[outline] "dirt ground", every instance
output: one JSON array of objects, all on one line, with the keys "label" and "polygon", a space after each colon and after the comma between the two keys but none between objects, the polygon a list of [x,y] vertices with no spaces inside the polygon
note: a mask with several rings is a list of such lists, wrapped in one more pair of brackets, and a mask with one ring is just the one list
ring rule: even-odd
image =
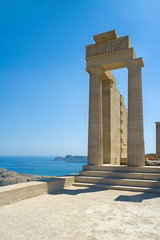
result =
[{"label": "dirt ground", "polygon": [[3,240],[59,240],[108,240],[119,240],[123,239],[141,240],[139,239],[148,240],[160,240],[160,194],[142,193],[121,191],[81,188],[71,186],[70,188],[52,194],[47,194],[24,200],[13,204],[2,206],[0,208],[0,239]]}]

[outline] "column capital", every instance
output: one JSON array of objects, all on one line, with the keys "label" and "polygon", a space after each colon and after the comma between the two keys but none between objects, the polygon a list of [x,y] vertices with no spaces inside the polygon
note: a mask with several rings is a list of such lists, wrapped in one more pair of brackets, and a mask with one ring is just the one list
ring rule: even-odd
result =
[{"label": "column capital", "polygon": [[102,67],[98,66],[97,67],[87,68],[86,69],[86,70],[89,74],[97,72],[103,74],[104,73],[104,69],[103,71]]},{"label": "column capital", "polygon": [[113,86],[115,82],[111,79],[107,79],[108,83],[109,82],[111,88]]},{"label": "column capital", "polygon": [[106,80],[109,84],[110,83],[111,88],[116,82],[116,79],[113,74],[111,70],[109,71],[104,71],[104,73],[102,81]]},{"label": "column capital", "polygon": [[144,63],[142,58],[136,58],[129,60],[125,61],[125,64],[127,68],[136,67],[144,67]]},{"label": "column capital", "polygon": [[160,125],[160,122],[155,122],[156,125]]}]

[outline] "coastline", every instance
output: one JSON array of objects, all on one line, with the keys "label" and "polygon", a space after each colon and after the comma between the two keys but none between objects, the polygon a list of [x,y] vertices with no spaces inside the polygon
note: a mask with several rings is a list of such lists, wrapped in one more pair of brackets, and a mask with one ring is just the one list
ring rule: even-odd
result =
[{"label": "coastline", "polygon": [[14,184],[27,182],[34,181],[38,181],[47,179],[51,179],[56,176],[43,176],[27,174],[22,174],[12,171],[10,171],[4,168],[0,168],[0,187],[3,186],[11,185]]},{"label": "coastline", "polygon": [[10,171],[16,172],[16,173],[29,175],[38,176],[63,176],[71,174],[78,173],[86,163],[87,162],[73,161],[64,161],[66,160],[60,161],[55,161],[54,158],[56,157],[46,157],[42,156],[42,157],[37,156],[31,157],[24,157],[8,156],[10,157],[4,156],[0,156],[0,168],[4,168]]}]

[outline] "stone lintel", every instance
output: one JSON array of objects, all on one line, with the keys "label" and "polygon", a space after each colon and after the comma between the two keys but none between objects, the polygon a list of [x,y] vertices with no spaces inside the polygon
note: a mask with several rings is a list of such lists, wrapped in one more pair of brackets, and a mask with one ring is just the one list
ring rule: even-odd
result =
[{"label": "stone lintel", "polygon": [[133,66],[137,66],[144,67],[144,63],[142,58],[133,58],[135,59],[125,61],[127,69],[128,68]]},{"label": "stone lintel", "polygon": [[123,50],[112,52],[99,55],[97,55],[90,57],[86,57],[87,67],[87,69],[90,68],[101,66],[106,70],[112,70],[126,67],[126,61],[134,59],[136,56],[133,48],[129,48]]},{"label": "stone lintel", "polygon": [[117,34],[115,30],[111,30],[113,31],[110,31],[96,35],[94,35],[94,39],[96,43],[98,43],[106,41],[113,39],[114,39],[118,38]]},{"label": "stone lintel", "polygon": [[110,82],[110,85],[112,88],[113,84],[116,84],[116,79],[112,72],[112,70],[108,71],[105,71],[104,69],[104,75],[103,73],[102,81],[106,80]]},{"label": "stone lintel", "polygon": [[104,71],[101,66],[95,66],[93,67],[87,67],[86,70],[89,74],[96,72],[102,73],[102,75]]},{"label": "stone lintel", "polygon": [[106,79],[107,79],[111,80],[116,81],[116,79],[113,74],[112,71],[113,70],[108,70],[110,71],[104,71],[104,72]]},{"label": "stone lintel", "polygon": [[156,125],[160,125],[160,122],[155,122]]}]

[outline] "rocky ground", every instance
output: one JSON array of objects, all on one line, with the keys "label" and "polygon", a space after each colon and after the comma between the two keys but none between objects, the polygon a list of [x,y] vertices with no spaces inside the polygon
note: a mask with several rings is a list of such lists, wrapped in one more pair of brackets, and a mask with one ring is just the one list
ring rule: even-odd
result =
[{"label": "rocky ground", "polygon": [[160,161],[160,155],[152,153],[150,154],[145,154],[145,158],[151,161],[151,160],[155,161],[153,160]]},{"label": "rocky ground", "polygon": [[146,160],[145,165],[150,166],[160,166],[160,156],[156,154],[145,154],[145,158]]},{"label": "rocky ground", "polygon": [[21,174],[11,171],[8,170],[4,168],[0,168],[0,186],[3,186],[19,183],[33,181],[40,180],[48,178],[54,178],[52,177],[42,176],[26,174]]}]

